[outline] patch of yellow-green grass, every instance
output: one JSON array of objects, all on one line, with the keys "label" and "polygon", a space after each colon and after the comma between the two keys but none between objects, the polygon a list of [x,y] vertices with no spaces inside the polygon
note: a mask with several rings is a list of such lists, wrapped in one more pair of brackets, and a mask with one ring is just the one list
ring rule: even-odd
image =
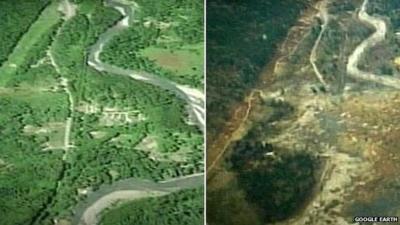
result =
[{"label": "patch of yellow-green grass", "polygon": [[165,69],[174,72],[177,76],[182,76],[194,74],[198,77],[203,77],[203,56],[204,58],[203,43],[199,43],[197,44],[189,45],[185,45],[178,49],[167,49],[159,47],[149,47],[145,49],[141,52],[142,55],[150,59],[155,61],[155,63]]},{"label": "patch of yellow-green grass", "polygon": [[27,136],[28,135],[36,136],[42,140],[44,140],[42,145],[43,149],[43,150],[47,150],[60,149],[64,148],[64,147],[65,125],[66,127],[65,121],[61,121],[57,122],[53,122],[41,124],[40,126],[26,125],[24,128],[24,132]]},{"label": "patch of yellow-green grass", "polygon": [[22,37],[13,51],[8,58],[7,62],[4,63],[2,67],[0,67],[0,85],[4,85],[16,71],[18,67],[22,65],[25,61],[30,51],[37,43],[41,41],[42,37],[49,32],[50,32],[52,27],[58,23],[61,19],[61,15],[58,9],[59,1],[53,1],[41,14],[38,19],[34,22],[26,33]]},{"label": "patch of yellow-green grass", "polygon": [[63,92],[53,92],[39,91],[34,95],[30,95],[22,94],[18,96],[13,96],[15,97],[30,104],[32,108],[41,108],[45,107],[50,108],[57,108],[66,112],[68,111],[68,96]]},{"label": "patch of yellow-green grass", "polygon": [[0,97],[12,98],[16,98],[18,100],[23,99],[24,101],[26,97],[30,98],[30,97],[34,96],[40,92],[40,90],[39,89],[29,88],[4,88],[0,87]]},{"label": "patch of yellow-green grass", "polygon": [[29,104],[32,109],[47,109],[51,110],[58,111],[58,113],[64,113],[68,112],[68,96],[63,92],[57,92],[43,91],[39,89],[34,88],[30,89],[10,88],[0,88],[0,98],[9,98],[13,99],[18,102],[23,102]]}]

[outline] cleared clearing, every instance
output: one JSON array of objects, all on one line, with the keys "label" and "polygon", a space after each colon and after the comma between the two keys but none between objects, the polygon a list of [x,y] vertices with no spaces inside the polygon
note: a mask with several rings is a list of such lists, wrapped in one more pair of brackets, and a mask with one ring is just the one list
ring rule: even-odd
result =
[{"label": "cleared clearing", "polygon": [[59,22],[61,18],[61,16],[57,9],[58,9],[59,3],[58,1],[53,1],[41,14],[37,21],[35,21],[29,29],[23,36],[8,58],[7,62],[4,63],[2,67],[0,67],[0,75],[1,73],[0,85],[4,85],[8,80],[10,76],[12,76],[25,60],[33,46],[40,41],[41,38],[47,33],[51,31],[51,28]]},{"label": "cleared clearing", "polygon": [[145,49],[140,53],[144,56],[147,57],[163,68],[175,72],[179,75],[194,74],[203,74],[203,66],[202,61],[204,55],[202,49],[202,44],[197,44],[193,45],[186,45],[179,49],[168,49],[157,47],[150,47]]}]

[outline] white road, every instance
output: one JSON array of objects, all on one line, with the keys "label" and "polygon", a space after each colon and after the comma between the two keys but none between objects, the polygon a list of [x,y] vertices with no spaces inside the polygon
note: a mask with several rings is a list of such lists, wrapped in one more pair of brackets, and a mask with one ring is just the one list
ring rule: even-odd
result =
[{"label": "white road", "polygon": [[316,75],[318,79],[324,86],[326,89],[328,86],[326,82],[325,82],[323,74],[320,71],[317,65],[316,66],[317,56],[317,51],[320,44],[322,38],[327,28],[327,26],[329,22],[329,15],[327,9],[327,1],[322,1],[322,2],[318,4],[319,13],[319,17],[322,19],[323,23],[321,26],[321,30],[317,39],[313,46],[312,51],[310,57],[310,62]]},{"label": "white road", "polygon": [[374,46],[378,43],[384,40],[387,32],[387,27],[386,23],[382,19],[375,17],[371,16],[366,12],[368,3],[368,0],[364,0],[364,1],[358,14],[359,19],[363,22],[369,24],[374,27],[376,31],[359,45],[350,56],[348,60],[347,69],[348,74],[353,77],[359,79],[367,80],[398,89],[400,89],[400,79],[394,78],[389,75],[378,75],[365,71],[361,71],[358,67],[359,62],[360,58],[364,56],[366,50]]}]

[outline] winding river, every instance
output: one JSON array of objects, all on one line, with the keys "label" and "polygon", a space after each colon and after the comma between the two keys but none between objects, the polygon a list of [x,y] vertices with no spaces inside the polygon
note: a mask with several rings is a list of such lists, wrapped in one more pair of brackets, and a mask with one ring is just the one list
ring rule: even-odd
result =
[{"label": "winding river", "polygon": [[359,62],[360,58],[364,55],[366,50],[374,46],[385,39],[387,31],[387,27],[385,21],[377,17],[370,16],[367,11],[368,0],[364,0],[364,1],[358,14],[359,19],[363,22],[368,24],[374,27],[376,31],[369,37],[362,42],[354,51],[350,56],[348,60],[347,67],[347,71],[349,75],[355,78],[367,80],[398,89],[400,89],[400,79],[393,78],[389,75],[378,75],[365,71],[361,71],[358,67]]},{"label": "winding river", "polygon": [[[158,182],[133,178],[122,180],[109,185],[102,185],[99,189],[92,193],[90,193],[84,201],[78,204],[74,211],[74,217],[72,223],[75,225],[93,225],[98,223],[99,215],[103,210],[122,200],[126,201],[149,197],[159,196],[171,193],[175,191],[194,188],[203,186],[204,178],[204,174],[195,174],[189,176]],[[95,44],[91,47],[88,59],[88,65],[99,71],[104,71],[113,74],[130,77],[133,79],[157,86],[163,89],[173,92],[187,103],[191,119],[195,119],[194,123],[204,132],[205,123],[204,96],[202,91],[186,86],[180,85],[162,77],[145,72],[132,70],[118,67],[101,61],[100,56],[105,44],[121,31],[129,26],[133,12],[131,7],[115,0],[109,0],[106,5],[113,7],[121,13],[123,17],[117,24],[109,29],[101,35]]]},{"label": "winding river", "polygon": [[96,191],[88,195],[88,197],[75,208],[75,215],[72,221],[74,225],[94,225],[98,223],[98,215],[105,209],[122,200],[133,200],[142,198],[160,196],[184,189],[191,189],[203,186],[204,178],[203,174],[196,174],[188,176],[160,182],[156,182],[134,178],[118,181],[110,185],[103,185]]},{"label": "winding river", "polygon": [[195,123],[197,124],[200,129],[204,132],[205,122],[205,115],[204,94],[202,91],[186,86],[178,84],[162,77],[141,71],[136,71],[115,66],[101,61],[99,58],[105,44],[121,31],[129,26],[129,23],[132,19],[133,11],[131,7],[123,4],[114,0],[110,0],[106,4],[117,9],[124,17],[114,26],[109,29],[99,37],[98,41],[91,48],[87,64],[99,71],[105,71],[112,74],[116,74],[130,77],[137,80],[151,84],[170,91],[176,94],[179,98],[183,99],[187,103],[191,117],[196,119]]}]

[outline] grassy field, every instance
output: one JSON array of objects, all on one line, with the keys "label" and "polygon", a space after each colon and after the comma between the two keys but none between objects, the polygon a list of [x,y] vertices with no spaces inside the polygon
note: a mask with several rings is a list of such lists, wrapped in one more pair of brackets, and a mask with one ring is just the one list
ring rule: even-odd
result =
[{"label": "grassy field", "polygon": [[151,46],[141,51],[142,55],[149,58],[150,60],[154,60],[156,64],[160,66],[165,69],[169,70],[173,72],[179,76],[188,76],[193,75],[201,77],[203,73],[203,59],[204,55],[203,48],[203,43],[198,43],[200,44],[185,45],[179,49],[169,49],[158,47]]},{"label": "grassy field", "polygon": [[38,19],[29,29],[27,33],[25,33],[13,51],[9,56],[7,61],[3,65],[0,69],[1,78],[0,81],[0,85],[4,85],[16,71],[19,66],[24,63],[30,52],[41,40],[43,36],[53,31],[51,28],[60,22],[61,16],[57,9],[58,5],[58,1],[53,1],[42,13]]}]

